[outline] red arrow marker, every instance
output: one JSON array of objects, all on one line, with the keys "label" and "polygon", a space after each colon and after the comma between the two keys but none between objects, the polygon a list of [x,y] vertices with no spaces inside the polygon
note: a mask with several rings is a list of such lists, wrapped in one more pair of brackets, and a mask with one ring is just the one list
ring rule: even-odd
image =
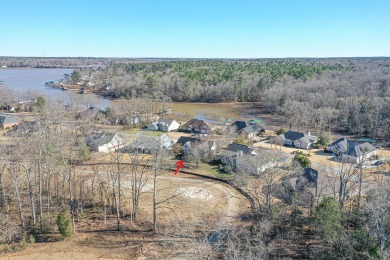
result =
[{"label": "red arrow marker", "polygon": [[184,168],[184,164],[182,160],[179,161],[175,163],[177,168],[176,169],[175,174],[174,172],[175,176],[178,172],[180,168]]}]

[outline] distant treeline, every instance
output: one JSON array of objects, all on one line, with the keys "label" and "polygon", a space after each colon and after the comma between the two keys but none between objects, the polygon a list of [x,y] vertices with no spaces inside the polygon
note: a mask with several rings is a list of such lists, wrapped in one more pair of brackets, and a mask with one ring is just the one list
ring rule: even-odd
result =
[{"label": "distant treeline", "polygon": [[111,64],[116,63],[129,63],[150,62],[154,62],[157,60],[152,58],[148,59],[126,58],[109,58],[87,57],[60,57],[62,58],[54,57],[8,57],[4,56],[0,58],[0,66],[15,67],[45,68],[70,67],[77,67],[102,66]]}]

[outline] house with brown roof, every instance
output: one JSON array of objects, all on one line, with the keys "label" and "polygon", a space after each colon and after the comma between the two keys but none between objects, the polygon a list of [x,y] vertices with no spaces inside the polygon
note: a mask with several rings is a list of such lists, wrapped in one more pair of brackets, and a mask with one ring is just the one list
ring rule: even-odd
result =
[{"label": "house with brown roof", "polygon": [[192,119],[188,121],[188,122],[181,126],[180,130],[183,131],[196,133],[207,134],[211,134],[211,131],[216,127],[211,124],[202,120],[196,119]]}]

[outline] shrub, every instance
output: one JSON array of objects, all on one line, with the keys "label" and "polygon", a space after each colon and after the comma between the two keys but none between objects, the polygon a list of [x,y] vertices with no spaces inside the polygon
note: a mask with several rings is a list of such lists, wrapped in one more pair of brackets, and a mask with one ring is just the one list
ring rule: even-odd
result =
[{"label": "shrub", "polygon": [[284,134],[286,131],[285,129],[281,128],[275,133],[278,135]]},{"label": "shrub", "polygon": [[177,143],[172,146],[172,150],[176,156],[180,156],[184,155],[184,150],[182,145]]},{"label": "shrub", "polygon": [[30,234],[26,240],[27,243],[35,243],[36,241],[34,236]]},{"label": "shrub", "polygon": [[42,109],[45,105],[46,103],[46,101],[44,97],[41,96],[37,98],[36,105],[40,108]]},{"label": "shrub", "polygon": [[379,160],[380,159],[380,155],[376,154],[375,154],[371,156],[370,159],[371,160]]},{"label": "shrub", "polygon": [[330,133],[328,132],[322,132],[319,137],[318,143],[321,145],[325,146],[329,145],[332,141],[332,137]]},{"label": "shrub", "polygon": [[242,136],[240,136],[235,139],[234,144],[241,144],[245,145],[246,143],[246,139]]},{"label": "shrub", "polygon": [[298,154],[297,153],[294,157],[294,161],[300,164],[302,166],[300,167],[306,168],[311,167],[311,161],[305,156]]},{"label": "shrub", "polygon": [[27,248],[28,244],[25,240],[21,240],[23,241],[20,241],[20,243],[16,244],[14,248],[14,251],[19,251],[23,250]]},{"label": "shrub", "polygon": [[91,152],[89,147],[85,144],[82,144],[79,149],[78,156],[79,154],[79,159],[82,161],[86,161],[90,160],[92,156],[91,157]]},{"label": "shrub", "polygon": [[340,233],[342,229],[341,220],[341,213],[338,202],[332,197],[325,197],[318,207],[316,211],[316,226],[320,232],[327,242],[332,243],[336,242]]},{"label": "shrub", "polygon": [[10,245],[8,244],[2,244],[4,245],[0,245],[0,252],[3,251],[1,252],[7,253],[12,252],[12,249]]},{"label": "shrub", "polygon": [[[323,147],[323,145],[317,143],[313,143],[315,144],[312,144],[312,148],[315,149],[319,149]],[[326,147],[325,148],[326,150]]]},{"label": "shrub", "polygon": [[58,215],[56,223],[58,227],[58,229],[60,233],[63,237],[69,237],[71,236],[73,232],[72,231],[71,219],[69,213],[65,210],[64,210]]}]

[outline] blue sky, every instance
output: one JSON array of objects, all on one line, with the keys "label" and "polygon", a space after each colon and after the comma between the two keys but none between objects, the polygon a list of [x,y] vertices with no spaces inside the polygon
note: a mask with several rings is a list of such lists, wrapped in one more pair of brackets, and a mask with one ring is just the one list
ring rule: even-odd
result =
[{"label": "blue sky", "polygon": [[310,57],[390,56],[390,0],[270,0],[266,1],[192,0],[162,0],[158,1],[142,0],[135,1],[125,0],[93,0],[0,0],[0,56],[40,56],[93,57],[142,57],[249,58]]}]

